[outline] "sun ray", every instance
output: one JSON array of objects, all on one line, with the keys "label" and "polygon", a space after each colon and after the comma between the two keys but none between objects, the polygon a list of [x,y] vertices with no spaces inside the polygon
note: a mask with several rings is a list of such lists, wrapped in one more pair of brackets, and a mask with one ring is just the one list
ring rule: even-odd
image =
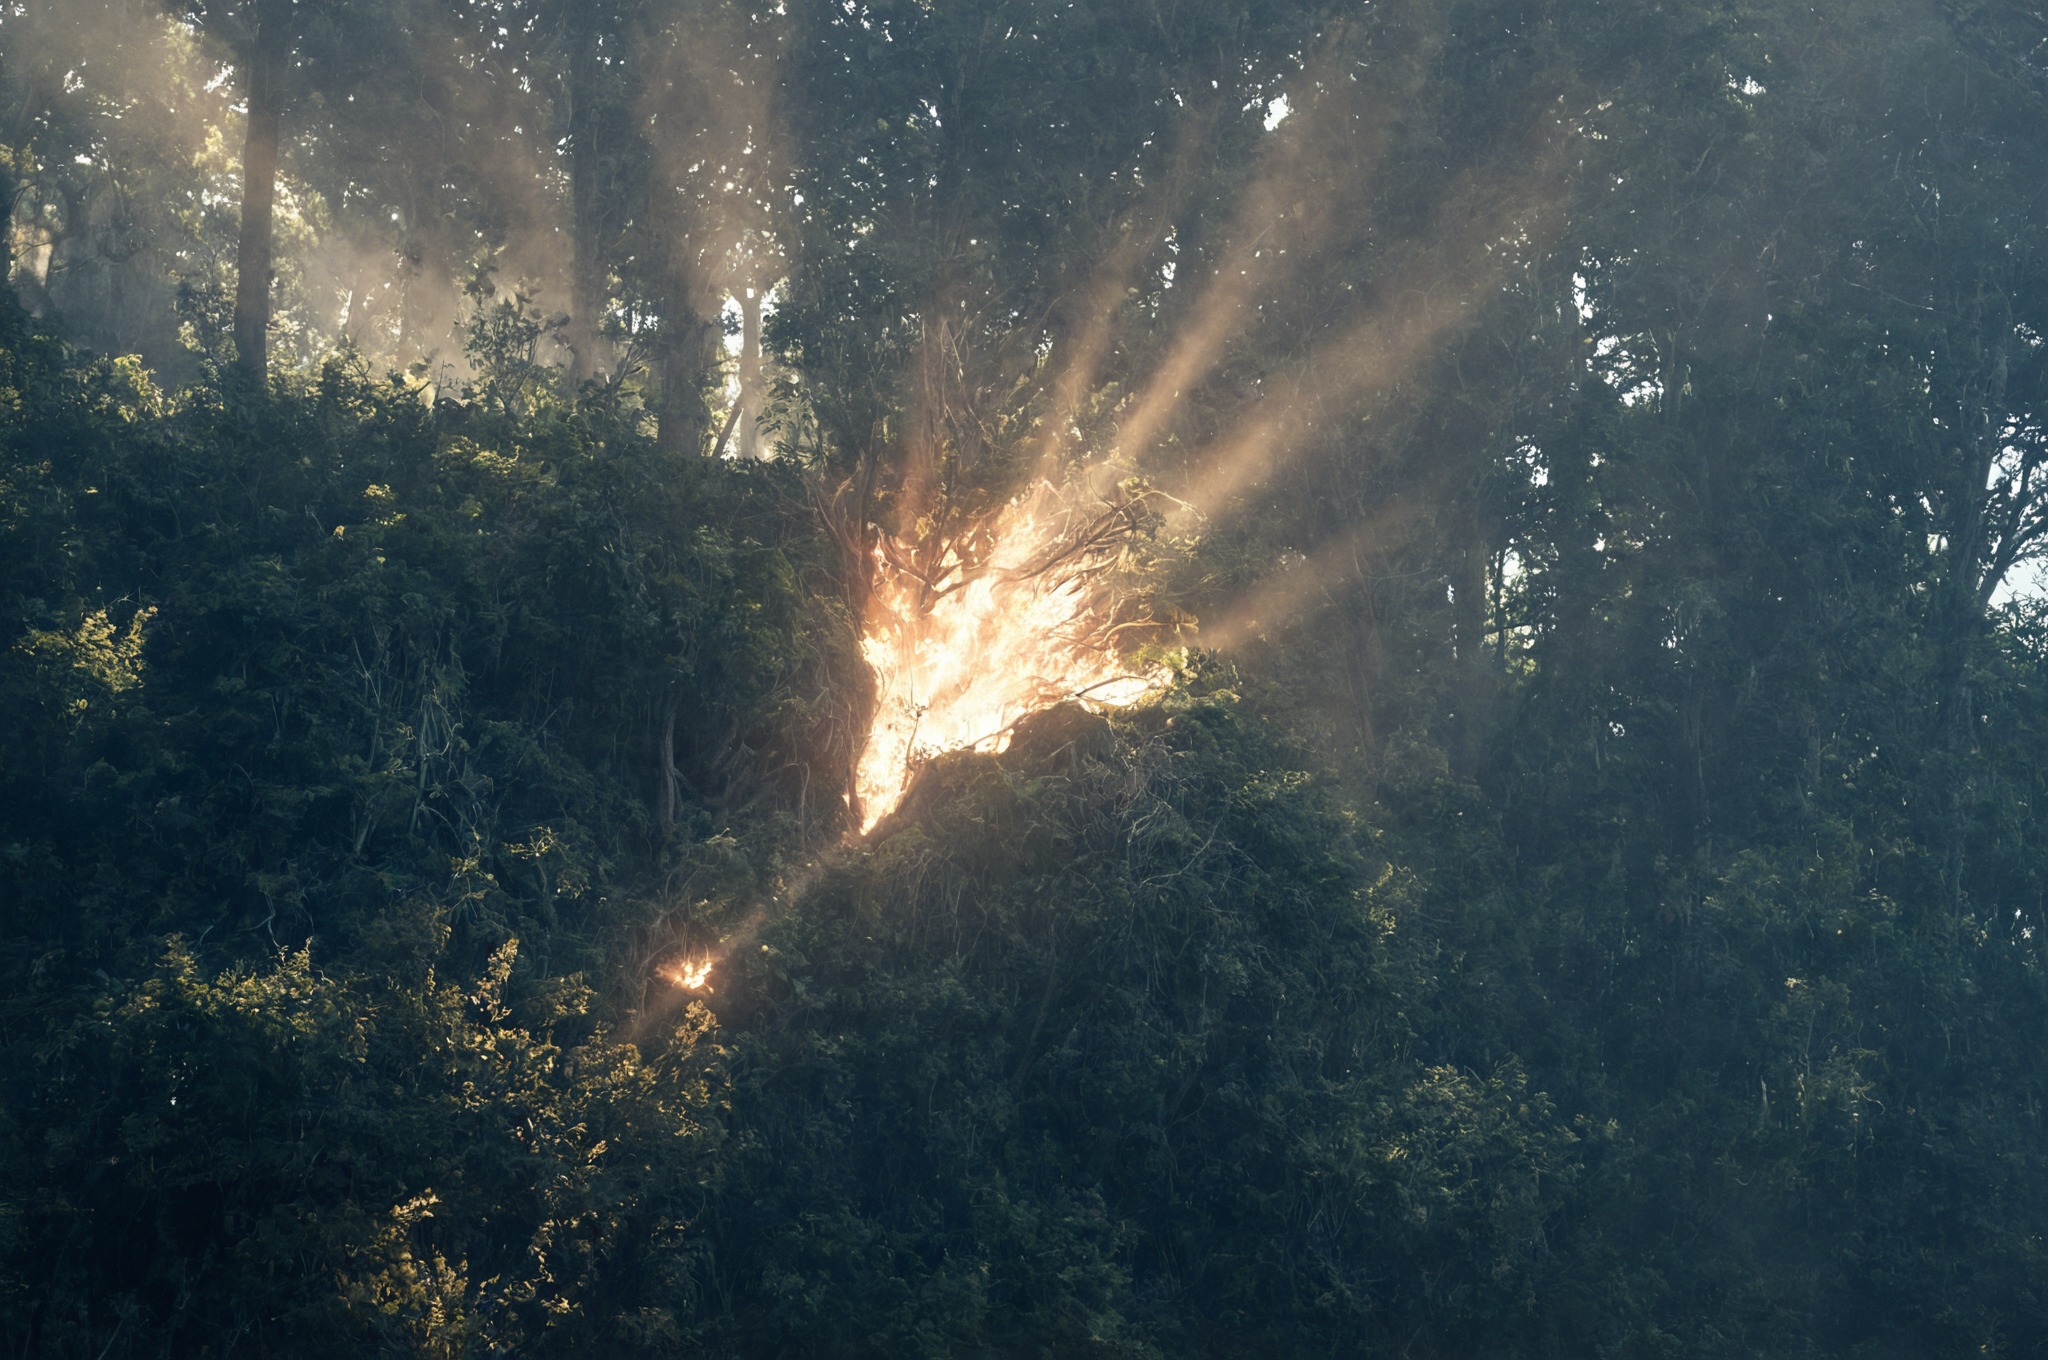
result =
[{"label": "sun ray", "polygon": [[1181,502],[1169,519],[1180,528],[1227,514],[1232,500],[1258,487],[1308,449],[1322,432],[1412,379],[1422,362],[1480,314],[1487,300],[1500,290],[1516,257],[1507,244],[1542,233],[1550,196],[1535,189],[1540,176],[1534,172],[1505,191],[1481,189],[1475,184],[1451,198],[1437,218],[1441,230],[1414,252],[1398,272],[1408,282],[1390,302],[1374,307],[1334,337],[1323,342],[1273,384],[1287,391],[1254,404],[1227,433],[1196,459],[1178,494]]},{"label": "sun ray", "polygon": [[1090,392],[1094,390],[1112,346],[1118,320],[1139,272],[1158,249],[1196,181],[1196,164],[1205,150],[1213,153],[1214,113],[1210,110],[1190,117],[1182,128],[1178,148],[1164,177],[1150,188],[1116,231],[1114,243],[1100,258],[1080,291],[1076,308],[1081,319],[1072,339],[1063,349],[1059,374],[1055,380],[1035,475],[1040,480],[1058,478],[1066,458],[1070,430]]},{"label": "sun ray", "polygon": [[[1279,148],[1239,210],[1240,239],[1121,426],[1118,446],[1068,478],[1046,477],[994,512],[973,516],[926,499],[945,496],[931,462],[944,395],[925,372],[906,451],[912,462],[899,507],[900,536],[876,529],[862,541],[869,571],[861,648],[877,683],[876,713],[856,770],[852,809],[864,835],[899,803],[916,771],[936,753],[960,749],[1002,750],[1019,719],[1066,698],[1113,704],[1135,700],[1162,682],[1158,675],[1126,662],[1114,640],[1124,626],[1107,576],[1149,510],[1150,495],[1112,491],[1117,473],[1136,467],[1187,390],[1213,372],[1231,338],[1247,330],[1254,298],[1279,286],[1322,241],[1332,218],[1328,196],[1312,206],[1296,196],[1330,171],[1330,144],[1342,140],[1355,178],[1360,146],[1374,159],[1384,150],[1387,129],[1362,133],[1356,94],[1346,88],[1285,121]],[[1553,159],[1541,155],[1525,173],[1503,185],[1474,171],[1444,202],[1433,232],[1389,272],[1406,285],[1311,352],[1282,378],[1293,394],[1256,403],[1194,462],[1166,525],[1190,531],[1229,513],[1233,502],[1311,447],[1326,429],[1408,380],[1444,341],[1480,313],[1539,231]],[[1111,326],[1100,315],[1082,332],[1054,393],[1055,427],[1040,464],[1057,471],[1056,445],[1110,342]],[[1099,310],[1114,302],[1108,290],[1147,254],[1134,243],[1105,257],[1092,285]],[[1316,582],[1291,576],[1245,607],[1299,608]],[[921,364],[959,367],[944,334],[929,334]],[[1345,130],[1347,141],[1320,130],[1316,108]]]},{"label": "sun ray", "polygon": [[1214,621],[1202,624],[1201,645],[1227,652],[1291,625],[1334,603],[1331,593],[1336,587],[1367,577],[1370,557],[1382,554],[1403,536],[1402,530],[1413,524],[1405,506],[1389,505],[1324,541],[1308,554],[1291,556],[1277,563],[1274,569],[1242,590],[1223,607]]},{"label": "sun ray", "polygon": [[1225,251],[1180,331],[1119,424],[1118,454],[1124,464],[1140,464],[1190,392],[1216,369],[1229,342],[1248,331],[1256,301],[1282,286],[1326,246],[1343,214],[1340,207],[1362,200],[1391,142],[1399,99],[1367,99],[1362,84],[1342,73],[1331,44],[1300,80],[1295,112],[1271,134],[1274,139],[1253,182],[1241,193]]}]

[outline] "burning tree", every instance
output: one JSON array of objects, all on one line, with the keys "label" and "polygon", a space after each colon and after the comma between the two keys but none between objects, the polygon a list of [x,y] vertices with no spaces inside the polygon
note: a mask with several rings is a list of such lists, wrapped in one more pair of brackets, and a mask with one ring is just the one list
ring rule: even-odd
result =
[{"label": "burning tree", "polygon": [[1091,511],[1052,483],[1043,481],[989,517],[924,553],[886,532],[873,535],[871,580],[864,622],[863,652],[877,679],[877,709],[857,770],[856,794],[862,831],[870,829],[896,805],[919,764],[932,753],[958,749],[1002,750],[1016,722],[1033,712],[1068,699],[1114,704],[1131,702],[1156,685],[1157,673],[1122,656],[1117,635],[1131,629],[1157,629],[1149,617],[1125,618],[1111,581],[1116,565],[1147,522],[1146,497],[1127,492]]}]

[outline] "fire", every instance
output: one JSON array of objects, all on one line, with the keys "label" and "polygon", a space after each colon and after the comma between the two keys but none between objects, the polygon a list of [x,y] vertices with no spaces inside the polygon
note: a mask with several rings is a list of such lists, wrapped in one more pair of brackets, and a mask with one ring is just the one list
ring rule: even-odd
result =
[{"label": "fire", "polygon": [[865,622],[863,652],[877,680],[878,710],[856,773],[863,834],[895,808],[916,769],[937,754],[962,748],[1001,752],[1019,719],[1066,699],[1113,705],[1133,702],[1160,683],[1155,674],[1133,674],[1110,645],[1115,625],[1100,580],[1134,521],[1132,503],[1117,504],[1078,527],[1049,487],[1009,504],[988,528],[973,536],[964,555],[958,543],[947,549],[934,572],[921,574],[893,540],[874,547],[875,582]]},{"label": "fire", "polygon": [[679,989],[694,991],[701,990],[709,992],[708,979],[714,963],[709,957],[695,961],[678,959],[663,966],[659,971],[660,976]]}]

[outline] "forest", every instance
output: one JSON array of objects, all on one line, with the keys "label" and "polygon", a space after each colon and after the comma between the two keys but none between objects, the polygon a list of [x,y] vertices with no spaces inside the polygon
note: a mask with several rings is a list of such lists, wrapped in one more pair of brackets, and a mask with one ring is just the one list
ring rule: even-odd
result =
[{"label": "forest", "polygon": [[0,1338],[9,1357],[1490,1357],[1524,1360],[2048,1355],[2048,16],[2012,0],[0,0]]}]

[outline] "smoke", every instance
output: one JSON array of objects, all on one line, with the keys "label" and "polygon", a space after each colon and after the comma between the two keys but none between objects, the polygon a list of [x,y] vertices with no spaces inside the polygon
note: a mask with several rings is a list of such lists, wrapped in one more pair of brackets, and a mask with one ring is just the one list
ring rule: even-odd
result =
[{"label": "smoke", "polygon": [[320,177],[320,188],[333,212],[333,228],[313,245],[305,262],[309,307],[318,317],[329,345],[348,341],[375,362],[398,368],[441,354],[460,356],[462,325],[475,304],[521,293],[543,313],[568,309],[568,229],[563,166],[546,133],[559,122],[559,90],[536,78],[533,54],[498,41],[437,6],[409,11],[404,31],[388,39],[382,69],[329,71],[317,120],[307,119],[304,168]]},{"label": "smoke", "polygon": [[[415,5],[384,26],[325,32],[311,19],[288,80],[274,300],[274,345],[302,367],[346,344],[382,366],[400,368],[441,353],[459,357],[471,283],[482,277],[484,299],[520,292],[545,312],[569,307],[567,177],[550,133],[563,92],[536,64],[544,55],[497,40],[449,8]],[[27,305],[94,347],[141,354],[157,367],[189,372],[190,349],[216,345],[231,292],[243,130],[235,52],[220,34],[166,17],[154,0],[28,0],[0,11],[0,134],[19,185],[9,229],[13,283]]]},{"label": "smoke", "polygon": [[639,110],[653,150],[653,191],[649,209],[661,258],[649,262],[661,283],[675,294],[665,300],[701,320],[719,316],[726,301],[751,289],[764,298],[789,267],[780,239],[790,144],[775,96],[788,34],[775,18],[722,9],[678,16],[655,28],[644,48],[647,72]]},{"label": "smoke", "polygon": [[16,193],[6,220],[12,285],[28,310],[47,317],[62,317],[73,334],[93,345],[161,360],[180,357],[175,302],[182,275],[203,274],[213,262],[207,238],[213,191],[223,170],[216,130],[229,115],[229,95],[193,34],[144,0],[28,0],[0,11],[0,135]]}]

